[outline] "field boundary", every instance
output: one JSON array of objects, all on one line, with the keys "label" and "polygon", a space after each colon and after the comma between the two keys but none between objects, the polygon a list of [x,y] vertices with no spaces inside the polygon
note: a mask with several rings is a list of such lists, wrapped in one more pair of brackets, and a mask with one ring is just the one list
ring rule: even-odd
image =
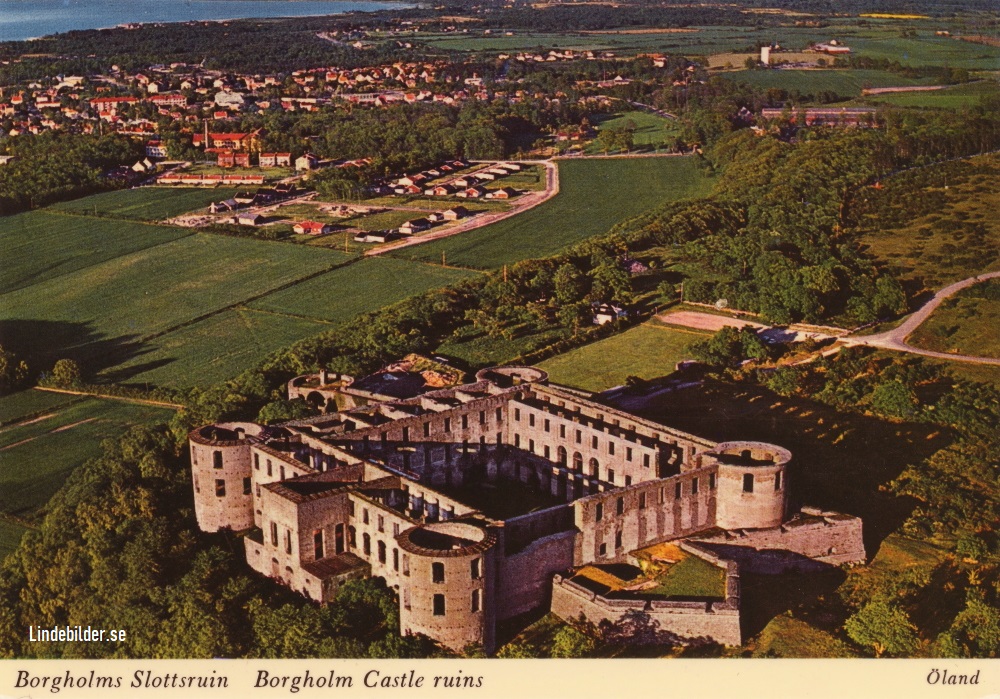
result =
[{"label": "field boundary", "polygon": [[99,393],[68,389],[63,389],[50,387],[36,386],[33,390],[65,394],[102,399],[110,400],[154,407],[159,407],[171,409],[181,409],[187,407],[181,404],[160,401]]}]

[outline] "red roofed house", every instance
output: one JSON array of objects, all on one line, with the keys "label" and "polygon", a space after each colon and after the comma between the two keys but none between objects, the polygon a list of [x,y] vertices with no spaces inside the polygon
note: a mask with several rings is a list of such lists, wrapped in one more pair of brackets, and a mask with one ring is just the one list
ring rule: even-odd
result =
[{"label": "red roofed house", "polygon": [[293,231],[297,234],[320,235],[329,233],[331,229],[330,225],[314,221],[304,221],[298,223],[293,226]]}]

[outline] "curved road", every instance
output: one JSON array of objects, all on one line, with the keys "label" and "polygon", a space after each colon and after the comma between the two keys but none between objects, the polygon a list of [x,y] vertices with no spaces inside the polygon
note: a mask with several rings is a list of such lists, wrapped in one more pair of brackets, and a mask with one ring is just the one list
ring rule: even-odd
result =
[{"label": "curved road", "polygon": [[938,291],[931,300],[911,315],[899,326],[886,332],[865,336],[849,336],[841,338],[842,343],[849,345],[865,345],[917,354],[925,356],[970,363],[1000,365],[1000,359],[931,351],[915,347],[906,343],[906,338],[931,315],[934,310],[947,298],[961,290],[980,282],[1000,277],[1000,270],[983,274],[954,283]]}]

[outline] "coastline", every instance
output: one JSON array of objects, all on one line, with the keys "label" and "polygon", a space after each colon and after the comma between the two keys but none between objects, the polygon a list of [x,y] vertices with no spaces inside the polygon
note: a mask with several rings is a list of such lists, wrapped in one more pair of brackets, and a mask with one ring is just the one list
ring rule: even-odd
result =
[{"label": "coastline", "polygon": [[[117,29],[143,28],[149,26],[197,23],[221,23],[251,20],[270,20],[281,21],[285,20],[342,16],[357,13],[369,14],[394,9],[404,10],[422,7],[423,3],[404,0],[194,0],[198,5],[226,4],[235,2],[276,5],[305,3],[321,1],[325,4],[336,5],[378,5],[375,9],[353,9],[329,12],[319,12],[303,14],[255,16],[242,16],[219,18],[168,19],[160,20],[128,21],[115,24],[96,27],[83,27],[60,30],[36,36],[0,39],[0,44],[20,42],[33,42],[74,31],[101,31]],[[0,28],[4,24],[0,20]]]}]

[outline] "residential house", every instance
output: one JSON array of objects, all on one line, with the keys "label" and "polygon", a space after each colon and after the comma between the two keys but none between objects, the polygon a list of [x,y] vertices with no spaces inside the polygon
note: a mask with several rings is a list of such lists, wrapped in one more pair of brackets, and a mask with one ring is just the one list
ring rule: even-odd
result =
[{"label": "residential house", "polygon": [[310,221],[305,221],[294,224],[293,230],[296,234],[303,235],[322,235],[331,232],[331,226],[322,222]]}]

